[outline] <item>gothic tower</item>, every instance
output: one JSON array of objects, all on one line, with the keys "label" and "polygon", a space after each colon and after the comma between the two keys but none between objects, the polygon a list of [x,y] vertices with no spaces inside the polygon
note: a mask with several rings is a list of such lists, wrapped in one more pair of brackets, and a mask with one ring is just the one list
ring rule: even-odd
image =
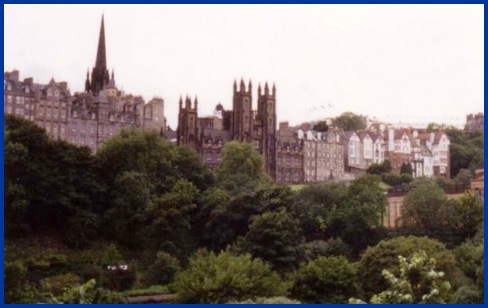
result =
[{"label": "gothic tower", "polygon": [[264,159],[264,165],[265,171],[271,178],[276,179],[276,88],[274,84],[271,92],[266,82],[264,89],[264,95],[261,91],[261,87],[258,88],[258,105],[257,116],[261,121],[262,128],[261,143],[261,148]]},{"label": "gothic tower", "polygon": [[191,103],[191,99],[187,96],[185,100],[185,104],[183,107],[183,100],[180,96],[179,107],[178,121],[177,134],[177,145],[187,145],[194,149],[197,149],[198,125],[197,127],[198,119],[198,101],[195,96],[194,105],[192,109]]},{"label": "gothic tower", "polygon": [[231,131],[232,139],[242,142],[252,142],[253,124],[252,97],[252,85],[250,80],[248,86],[247,92],[245,86],[244,81],[241,79],[239,91],[237,89],[237,84],[234,80],[233,103],[233,113],[232,118]]},{"label": "gothic tower", "polygon": [[106,55],[105,35],[104,26],[104,16],[102,15],[101,25],[97,53],[95,67],[93,67],[91,77],[91,82],[87,79],[86,86],[90,85],[90,89],[93,95],[97,96],[102,89],[109,83],[109,71],[107,70]]}]

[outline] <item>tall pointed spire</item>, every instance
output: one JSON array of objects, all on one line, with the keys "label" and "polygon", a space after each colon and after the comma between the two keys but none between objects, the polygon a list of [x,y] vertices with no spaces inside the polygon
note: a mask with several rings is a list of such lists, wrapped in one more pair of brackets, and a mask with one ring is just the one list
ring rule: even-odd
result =
[{"label": "tall pointed spire", "polygon": [[90,91],[90,86],[89,73],[89,69],[87,69],[86,79],[85,84],[85,91],[88,92]]},{"label": "tall pointed spire", "polygon": [[104,15],[102,15],[101,25],[99,37],[98,47],[97,52],[96,63],[95,67],[104,72],[105,72],[106,68],[106,48],[105,41],[104,20]]},{"label": "tall pointed spire", "polygon": [[110,77],[109,73],[107,69],[106,52],[105,38],[104,21],[104,15],[102,15],[101,25],[100,30],[95,66],[92,71],[91,82],[91,89],[92,93],[96,96],[110,81]]}]

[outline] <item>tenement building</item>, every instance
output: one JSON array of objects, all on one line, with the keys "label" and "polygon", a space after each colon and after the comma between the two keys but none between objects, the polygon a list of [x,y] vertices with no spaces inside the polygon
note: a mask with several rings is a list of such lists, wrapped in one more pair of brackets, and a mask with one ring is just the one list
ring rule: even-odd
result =
[{"label": "tenement building", "polygon": [[263,90],[259,84],[257,94],[257,110],[253,110],[252,85],[250,80],[247,87],[242,79],[238,88],[235,80],[233,88],[233,110],[225,110],[221,103],[216,106],[213,116],[198,118],[198,101],[195,97],[192,103],[190,97],[180,98],[177,134],[177,144],[190,146],[199,152],[206,166],[213,170],[221,160],[221,150],[225,143],[233,140],[251,143],[256,151],[263,155],[265,172],[272,178],[276,179],[276,88],[273,84],[271,90],[266,82]]},{"label": "tenement building", "polygon": [[344,152],[340,137],[342,132],[340,130],[330,129],[326,132],[315,131],[311,125],[302,125],[299,127],[290,127],[286,121],[280,124],[277,140],[277,150],[278,154],[277,165],[277,181],[285,183],[322,182],[341,179],[344,175]]},{"label": "tenement building", "polygon": [[80,146],[87,146],[94,151],[98,150],[105,141],[116,134],[123,127],[137,127],[153,129],[164,135],[166,127],[166,121],[164,117],[164,102],[162,98],[153,98],[147,105],[142,97],[125,94],[116,87],[114,70],[110,75],[107,66],[104,20],[103,15],[102,17],[95,65],[92,70],[91,75],[87,72],[84,92],[78,92],[72,95],[66,82],[57,82],[52,79],[48,84],[37,84],[33,82],[33,78],[27,78],[21,81],[17,70],[4,73],[4,113],[13,114],[35,122],[39,126],[43,127],[51,138],[65,140]]}]

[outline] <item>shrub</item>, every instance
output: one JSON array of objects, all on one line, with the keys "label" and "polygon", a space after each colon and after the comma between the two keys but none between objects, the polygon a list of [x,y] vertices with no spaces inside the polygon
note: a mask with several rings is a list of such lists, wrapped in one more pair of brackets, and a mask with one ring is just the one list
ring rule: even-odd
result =
[{"label": "shrub", "polygon": [[96,283],[95,279],[92,279],[85,283],[86,284],[66,288],[62,295],[56,297],[52,296],[49,301],[50,303],[57,304],[121,304],[126,303],[126,300],[116,293],[100,288],[96,288]]},{"label": "shrub", "polygon": [[375,246],[367,249],[363,254],[358,264],[358,278],[365,296],[368,299],[375,294],[380,293],[388,288],[388,284],[382,274],[382,270],[386,269],[394,275],[399,275],[398,256],[403,256],[408,259],[416,252],[421,250],[425,251],[428,257],[436,259],[437,263],[437,269],[444,272],[447,279],[456,290],[464,281],[460,281],[466,278],[456,265],[456,261],[454,255],[441,243],[435,240],[424,237],[417,237],[411,236],[405,237],[401,236],[396,238],[382,241]]},{"label": "shrub", "polygon": [[482,304],[484,303],[482,291],[481,293],[476,287],[472,286],[461,286],[453,295],[451,301],[452,304]]},{"label": "shrub", "polygon": [[65,226],[65,234],[64,241],[68,247],[73,248],[85,248],[89,246],[97,237],[100,225],[100,220],[97,215],[83,210],[78,210],[76,214],[69,218]]},{"label": "shrub", "polygon": [[4,301],[6,304],[15,303],[30,304],[36,302],[37,292],[33,287],[25,283],[25,277],[27,273],[27,269],[22,263],[21,261],[15,261],[13,262],[4,262]]},{"label": "shrub", "polygon": [[356,281],[356,271],[353,266],[343,257],[321,257],[317,259],[301,265],[295,275],[295,281],[291,293],[292,297],[307,303],[346,303],[351,296],[356,296],[359,290]]},{"label": "shrub", "polygon": [[337,237],[333,237],[325,241],[320,240],[309,242],[303,245],[306,255],[309,260],[317,259],[318,257],[327,256],[343,256],[350,260],[352,253],[350,246],[344,242],[341,238]]},{"label": "shrub", "polygon": [[261,297],[269,297],[285,295],[287,288],[287,284],[283,283],[277,273],[273,272],[268,265],[258,259],[252,260],[250,254],[235,256],[226,250],[217,255],[212,252],[209,253],[201,250],[190,258],[188,268],[177,276],[175,283],[175,288],[178,295],[179,302],[184,303],[225,303],[233,301],[239,301]]},{"label": "shrub", "polygon": [[124,269],[118,268],[114,270],[110,270],[106,269],[104,276],[105,286],[109,289],[115,291],[122,291],[130,289],[134,284],[136,280],[136,272],[132,268]]},{"label": "shrub", "polygon": [[158,285],[163,285],[172,282],[175,275],[180,269],[179,260],[167,253],[162,251],[157,253],[157,257],[155,262],[149,267],[147,276],[149,284]]},{"label": "shrub", "polygon": [[81,282],[81,278],[77,275],[73,273],[64,274],[46,278],[40,280],[41,291],[49,292],[55,295],[62,294],[63,290],[67,287],[72,287],[77,286]]}]

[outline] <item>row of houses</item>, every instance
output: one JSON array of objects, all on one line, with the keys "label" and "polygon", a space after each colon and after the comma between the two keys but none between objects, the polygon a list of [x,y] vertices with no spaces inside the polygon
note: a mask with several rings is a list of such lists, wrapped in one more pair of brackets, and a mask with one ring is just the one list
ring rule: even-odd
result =
[{"label": "row of houses", "polygon": [[352,174],[364,173],[372,164],[380,164],[389,159],[392,166],[392,172],[399,173],[403,164],[411,164],[414,178],[424,176],[428,177],[437,176],[450,177],[450,158],[449,148],[450,142],[446,133],[442,131],[429,132],[410,128],[396,128],[383,124],[374,124],[366,130],[344,132],[336,128],[332,128],[325,132],[314,131],[312,124],[306,123],[296,127],[290,127],[287,122],[280,123],[277,138],[277,181],[289,183],[326,182],[324,181],[345,179]]},{"label": "row of houses", "polygon": [[19,71],[4,72],[4,113],[15,115],[34,122],[39,126],[45,129],[47,134],[54,139],[64,140],[80,146],[87,146],[94,152],[98,150],[104,142],[119,132],[121,128],[134,126],[143,128],[154,129],[164,134],[166,127],[166,121],[164,117],[164,101],[160,98],[155,97],[146,104],[142,97],[123,93],[116,88],[113,76],[110,82],[96,95],[90,91],[76,93],[72,95],[66,82],[57,82],[53,79],[47,84],[34,83],[32,78],[19,79]]}]

